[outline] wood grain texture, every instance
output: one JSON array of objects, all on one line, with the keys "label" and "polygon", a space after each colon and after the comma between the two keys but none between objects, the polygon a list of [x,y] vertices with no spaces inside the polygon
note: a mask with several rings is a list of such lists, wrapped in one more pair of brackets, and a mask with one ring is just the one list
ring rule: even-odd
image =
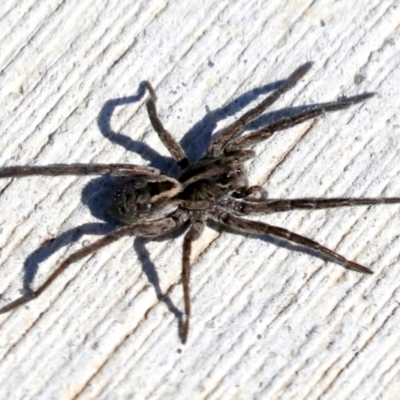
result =
[{"label": "wood grain texture", "polygon": [[[276,110],[312,104],[372,91],[378,94],[367,102],[280,133],[255,148],[259,157],[247,166],[252,184],[264,185],[270,197],[387,197],[400,195],[399,157],[400,153],[400,6],[397,0],[369,0],[354,2],[327,0],[304,1],[206,0],[201,2],[153,1],[4,0],[0,9],[0,166],[57,163],[136,163],[173,172],[172,162],[149,123],[140,90],[141,81],[149,80],[157,91],[159,117],[193,159],[199,156],[209,142],[212,131],[218,131],[260,99],[305,61],[316,61],[310,73],[251,128],[256,128],[277,118]],[[263,220],[305,235],[374,270],[373,276],[361,276],[278,241],[207,230],[195,244],[191,282],[192,304],[191,334],[185,347],[179,343],[177,314],[184,308],[180,281],[182,236],[169,241],[148,242],[133,238],[125,238],[68,269],[41,297],[23,308],[0,317],[0,399],[397,399],[400,391],[400,207],[393,205],[324,211],[300,211],[269,216]],[[0,180],[0,306],[19,296],[26,268],[37,286],[65,257],[111,228],[104,219],[109,179],[31,177],[18,180]]]}]

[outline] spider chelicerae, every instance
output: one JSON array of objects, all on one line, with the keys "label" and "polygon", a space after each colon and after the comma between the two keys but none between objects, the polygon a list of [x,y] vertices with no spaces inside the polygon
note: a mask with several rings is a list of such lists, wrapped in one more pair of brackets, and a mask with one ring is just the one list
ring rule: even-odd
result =
[{"label": "spider chelicerae", "polygon": [[315,105],[288,117],[284,117],[256,131],[242,134],[247,123],[256,119],[284,93],[293,87],[311,68],[313,62],[308,62],[294,71],[282,85],[259,104],[223,130],[209,145],[205,155],[198,161],[190,164],[183,149],[164,127],[158,117],[155,104],[156,96],[152,87],[148,82],[144,83],[150,95],[146,105],[151,124],[181,170],[179,177],[171,177],[154,168],[129,164],[53,165],[45,166],[13,166],[0,169],[0,178],[40,175],[52,176],[67,175],[109,175],[130,177],[129,181],[116,190],[109,208],[110,215],[125,225],[67,257],[35,291],[27,287],[24,295],[0,309],[0,313],[5,313],[36,298],[71,264],[106,246],[124,236],[131,235],[147,237],[158,237],[185,226],[187,230],[183,241],[182,274],[181,278],[184,296],[185,319],[180,334],[182,343],[186,342],[188,336],[191,310],[190,294],[189,290],[191,243],[199,237],[208,220],[240,232],[259,235],[269,235],[292,242],[315,251],[324,257],[349,269],[370,274],[371,270],[344,257],[312,240],[282,228],[261,222],[245,219],[244,216],[266,214],[299,209],[318,209],[348,206],[400,203],[400,198],[337,198],[323,199],[313,198],[269,200],[262,187],[248,185],[244,163],[256,155],[249,147],[271,137],[275,132],[289,128],[328,112],[345,109],[372,97],[374,93],[366,93],[332,102]]}]

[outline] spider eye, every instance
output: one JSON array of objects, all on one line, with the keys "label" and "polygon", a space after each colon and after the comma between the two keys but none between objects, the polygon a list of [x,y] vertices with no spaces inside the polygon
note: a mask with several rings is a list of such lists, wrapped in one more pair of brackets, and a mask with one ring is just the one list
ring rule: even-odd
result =
[{"label": "spider eye", "polygon": [[223,184],[225,184],[229,183],[231,176],[231,174],[227,173],[229,174],[225,174],[220,178],[220,182]]}]

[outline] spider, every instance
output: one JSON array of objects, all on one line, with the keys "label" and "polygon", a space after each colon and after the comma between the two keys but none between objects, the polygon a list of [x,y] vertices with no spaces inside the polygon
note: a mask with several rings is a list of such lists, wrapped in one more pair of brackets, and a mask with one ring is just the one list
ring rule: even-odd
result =
[{"label": "spider", "polygon": [[19,177],[34,175],[56,176],[61,175],[103,175],[124,176],[132,178],[116,190],[109,208],[109,214],[124,225],[91,244],[80,249],[65,259],[36,290],[28,288],[22,296],[1,308],[0,313],[7,312],[38,297],[71,264],[108,245],[124,236],[133,235],[151,238],[161,236],[184,226],[187,230],[183,240],[182,270],[181,281],[183,288],[185,317],[180,333],[182,344],[187,342],[191,312],[190,291],[190,267],[191,243],[199,237],[208,221],[213,221],[232,230],[250,234],[273,236],[311,249],[327,259],[355,271],[371,274],[371,270],[346,258],[310,239],[276,226],[243,218],[247,216],[274,213],[298,209],[317,209],[390,203],[400,203],[400,198],[331,198],[269,199],[261,186],[248,186],[244,163],[254,157],[255,153],[247,148],[271,137],[275,132],[289,128],[328,112],[345,109],[372,97],[375,93],[366,93],[332,102],[311,106],[307,110],[288,117],[284,117],[256,131],[242,135],[245,125],[258,117],[284,93],[293,87],[310,69],[313,63],[307,62],[294,71],[280,87],[226,128],[211,141],[206,152],[198,162],[190,163],[183,149],[163,126],[156,112],[156,94],[150,83],[144,82],[149,94],[146,106],[151,124],[181,170],[179,177],[171,177],[154,168],[129,164],[48,165],[44,166],[13,166],[0,169],[0,178]]}]

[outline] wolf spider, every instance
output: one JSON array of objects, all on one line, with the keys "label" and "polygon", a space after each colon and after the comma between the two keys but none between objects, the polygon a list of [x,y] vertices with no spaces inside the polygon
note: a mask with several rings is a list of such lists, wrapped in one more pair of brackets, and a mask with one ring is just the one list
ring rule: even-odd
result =
[{"label": "wolf spider", "polygon": [[245,125],[259,116],[284,93],[293,87],[311,68],[313,62],[308,62],[294,71],[282,85],[254,108],[246,112],[211,141],[205,154],[199,161],[190,164],[183,149],[164,127],[158,117],[155,104],[156,96],[152,87],[148,82],[144,83],[150,95],[146,105],[151,124],[181,170],[180,175],[176,178],[165,175],[153,168],[129,164],[93,164],[85,165],[13,166],[0,169],[0,178],[40,175],[52,176],[65,175],[102,175],[125,176],[133,178],[116,190],[109,208],[110,215],[126,225],[70,255],[57,267],[37,290],[28,289],[24,295],[0,309],[0,313],[5,313],[36,298],[71,264],[106,246],[124,236],[131,235],[147,237],[158,237],[185,225],[188,229],[183,241],[182,273],[181,278],[184,296],[185,319],[180,334],[182,343],[186,342],[188,336],[191,308],[189,287],[191,243],[200,236],[208,219],[236,231],[253,234],[269,235],[292,242],[315,251],[326,258],[351,270],[371,274],[371,270],[344,257],[312,240],[282,228],[257,221],[247,220],[242,216],[265,214],[300,209],[317,209],[389,203],[400,203],[400,198],[336,198],[324,199],[312,198],[268,200],[265,191],[259,186],[248,186],[244,162],[254,157],[255,153],[247,148],[272,136],[275,132],[289,128],[328,112],[344,109],[372,97],[374,93],[367,93],[313,106],[292,116],[284,117],[256,131],[242,135]]}]

